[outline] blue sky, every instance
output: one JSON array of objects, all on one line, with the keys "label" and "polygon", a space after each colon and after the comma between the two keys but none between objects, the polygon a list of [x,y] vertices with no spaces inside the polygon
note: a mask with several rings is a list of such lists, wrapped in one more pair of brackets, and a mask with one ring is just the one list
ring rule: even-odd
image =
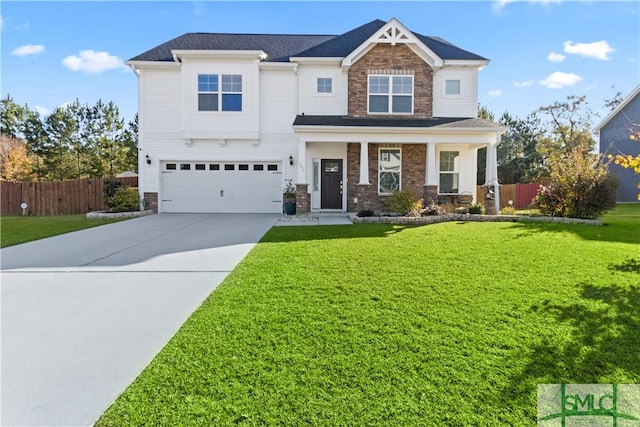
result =
[{"label": "blue sky", "polygon": [[640,1],[526,1],[499,0],[466,2],[458,1],[445,2],[429,1],[323,2],[289,1],[283,2],[163,1],[29,2],[1,1],[1,89],[3,99],[8,93],[18,102],[45,113],[76,99],[92,105],[99,99],[116,102],[126,120],[131,119],[137,110],[137,82],[134,73],[124,65],[125,61],[155,46],[187,32],[274,33],[289,34],[341,34],[374,19],[388,20],[394,16],[411,30],[426,35],[443,37],[460,47],[491,59],[490,65],[479,74],[479,102],[499,117],[504,111],[523,118],[541,106],[564,100],[567,95],[586,95],[592,108],[604,116],[608,112],[602,104],[617,92],[627,95],[640,83]]}]

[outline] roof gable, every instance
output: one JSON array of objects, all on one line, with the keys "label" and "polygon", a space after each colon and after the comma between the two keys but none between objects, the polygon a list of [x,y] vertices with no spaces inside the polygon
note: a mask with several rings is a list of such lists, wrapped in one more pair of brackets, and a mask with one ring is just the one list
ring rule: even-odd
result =
[{"label": "roof gable", "polygon": [[616,108],[607,115],[603,121],[594,128],[594,133],[599,133],[602,128],[622,111],[635,97],[640,95],[640,85],[638,85]]}]

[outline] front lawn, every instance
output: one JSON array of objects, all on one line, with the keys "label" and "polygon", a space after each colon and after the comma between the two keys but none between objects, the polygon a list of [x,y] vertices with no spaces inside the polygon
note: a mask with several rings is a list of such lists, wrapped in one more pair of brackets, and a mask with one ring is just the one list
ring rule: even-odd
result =
[{"label": "front lawn", "polygon": [[606,226],[545,223],[447,223],[416,227],[373,224],[273,228],[215,292],[210,296],[137,379],[102,416],[97,426],[182,425],[315,425],[330,426],[535,425],[537,383],[640,383],[640,262],[639,205],[631,205],[605,217]]},{"label": "front lawn", "polygon": [[128,218],[88,219],[83,215],[60,215],[58,216],[0,216],[0,247],[5,247],[40,239],[83,229],[93,227],[123,220]]}]

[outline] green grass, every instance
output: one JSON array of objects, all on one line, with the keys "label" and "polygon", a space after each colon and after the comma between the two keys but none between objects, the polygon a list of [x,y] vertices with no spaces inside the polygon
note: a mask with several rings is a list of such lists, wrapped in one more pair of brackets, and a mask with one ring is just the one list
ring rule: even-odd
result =
[{"label": "green grass", "polygon": [[136,380],[103,415],[96,426],[286,425],[361,426],[456,425],[535,425],[537,383],[640,383],[640,205],[622,206],[605,218],[606,226],[541,223],[446,223],[417,227],[375,224],[273,228],[195,313]]},{"label": "green grass", "polygon": [[61,215],[59,216],[0,216],[0,247],[5,247],[53,236],[119,221],[129,218],[88,219],[83,215]]}]

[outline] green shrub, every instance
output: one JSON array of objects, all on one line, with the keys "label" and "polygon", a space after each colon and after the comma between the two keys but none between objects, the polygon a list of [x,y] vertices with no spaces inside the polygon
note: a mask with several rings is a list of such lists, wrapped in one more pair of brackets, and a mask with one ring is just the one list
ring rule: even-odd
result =
[{"label": "green shrub", "polygon": [[390,211],[404,216],[413,211],[418,212],[422,206],[422,200],[417,200],[413,192],[409,190],[395,191],[387,198],[386,205]]},{"label": "green shrub", "polygon": [[515,208],[511,206],[508,206],[504,208],[500,211],[501,216],[502,215],[516,215],[517,213],[517,212]]},{"label": "green shrub", "polygon": [[484,215],[485,213],[485,207],[483,203],[477,203],[471,205],[468,210],[470,214],[479,214]]},{"label": "green shrub", "polygon": [[121,187],[116,189],[114,195],[107,199],[106,203],[108,207],[109,212],[127,212],[140,210],[140,199],[137,188],[131,187]]},{"label": "green shrub", "polygon": [[541,186],[533,202],[533,207],[538,208],[542,214],[547,215],[590,219],[599,217],[605,212],[616,206],[616,191],[618,184],[617,179],[608,173],[608,166],[595,156],[587,156],[575,151],[565,157],[550,163],[550,172],[546,185]]},{"label": "green shrub", "polygon": [[105,181],[103,185],[103,192],[104,200],[106,201],[110,198],[114,196],[117,189],[123,187],[123,183],[119,181]]}]

